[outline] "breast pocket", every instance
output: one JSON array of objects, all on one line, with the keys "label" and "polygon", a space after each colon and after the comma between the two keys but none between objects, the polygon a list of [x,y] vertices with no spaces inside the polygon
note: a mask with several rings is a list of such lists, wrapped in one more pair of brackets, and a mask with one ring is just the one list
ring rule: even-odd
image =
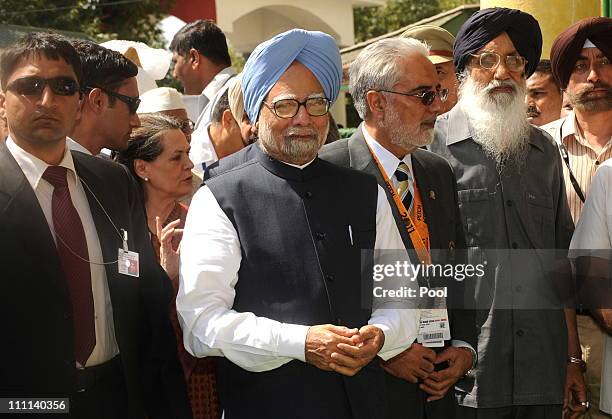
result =
[{"label": "breast pocket", "polygon": [[526,197],[528,216],[528,223],[530,230],[530,236],[536,248],[551,249],[555,247],[555,214],[551,196],[539,193],[527,191]]},{"label": "breast pocket", "polygon": [[466,236],[466,242],[468,247],[484,247],[492,242],[493,221],[491,214],[491,207],[488,190],[486,189],[469,189],[458,191],[459,206]]}]

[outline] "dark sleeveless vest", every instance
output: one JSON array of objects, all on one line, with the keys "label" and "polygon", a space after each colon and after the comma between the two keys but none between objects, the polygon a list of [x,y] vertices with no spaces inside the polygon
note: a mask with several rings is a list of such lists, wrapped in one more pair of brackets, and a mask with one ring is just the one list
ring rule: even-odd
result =
[{"label": "dark sleeveless vest", "polygon": [[[361,280],[362,261],[360,249],[372,249],[375,243],[377,186],[374,177],[349,169],[345,169],[317,159],[304,169],[298,169],[272,159],[258,149],[254,159],[207,181],[207,185],[236,230],[240,241],[242,257],[233,309],[239,312],[249,312],[285,323],[314,325],[330,323],[350,327],[360,327],[366,324],[371,314],[370,299],[371,285]],[[386,411],[383,373],[376,358],[353,377],[344,377],[334,372],[323,371],[309,364],[295,360],[271,371],[254,373],[246,371],[223,358],[219,367],[219,392],[226,419],[259,418],[383,418]]]}]

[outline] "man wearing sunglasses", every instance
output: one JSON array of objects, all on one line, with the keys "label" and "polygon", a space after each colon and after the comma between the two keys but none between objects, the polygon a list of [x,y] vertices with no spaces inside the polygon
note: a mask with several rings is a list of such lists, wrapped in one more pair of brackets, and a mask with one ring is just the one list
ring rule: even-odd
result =
[{"label": "man wearing sunglasses", "polygon": [[[413,38],[399,38],[379,41],[370,45],[361,52],[349,69],[351,93],[357,110],[364,121],[350,139],[338,141],[322,148],[320,157],[333,163],[359,170],[375,176],[379,185],[384,189],[404,245],[410,252],[411,260],[418,260],[413,241],[406,223],[400,214],[406,209],[415,224],[424,228],[419,230],[426,236],[433,263],[449,263],[449,249],[464,249],[464,237],[458,212],[455,189],[455,180],[448,164],[440,157],[421,148],[432,142],[435,118],[441,111],[447,92],[441,89],[434,65],[428,60],[429,50],[425,44]],[[475,364],[475,333],[473,312],[468,310],[456,310],[463,302],[458,289],[451,283],[446,283],[449,294],[448,302],[454,299],[457,303],[449,312],[451,337],[438,348],[426,342],[415,342],[406,350],[383,364],[386,371],[386,390],[389,401],[390,418],[453,418],[456,403],[452,389],[454,384]],[[394,200],[392,193],[397,193],[402,199],[401,205]]]},{"label": "man wearing sunglasses", "polygon": [[[0,59],[0,113],[6,116],[9,134],[6,142],[0,142],[0,261],[4,276],[0,284],[0,328],[3,332],[3,343],[0,347],[0,394],[4,397],[34,398],[39,401],[62,397],[64,408],[73,418],[92,419],[191,417],[182,374],[176,354],[173,332],[167,314],[171,296],[170,281],[156,262],[151,246],[139,191],[123,167],[111,162],[67,149],[66,138],[81,115],[80,89],[82,74],[80,58],[68,40],[56,34],[30,33],[4,50]],[[125,250],[132,256],[120,264],[118,260]],[[126,262],[138,272],[130,277]]]},{"label": "man wearing sunglasses", "polygon": [[79,40],[73,40],[72,44],[80,56],[83,67],[83,80],[81,90],[83,96],[81,116],[72,133],[69,143],[74,150],[98,156],[103,148],[117,151],[126,149],[133,128],[140,126],[140,122],[136,112],[140,103],[137,81],[138,67],[128,59],[118,52],[111,50],[89,41]]},{"label": "man wearing sunglasses", "polygon": [[569,267],[566,256],[573,229],[562,177],[562,162],[550,137],[526,121],[525,79],[535,71],[541,54],[542,38],[538,22],[529,14],[514,9],[492,8],[476,12],[459,30],[454,49],[454,64],[461,77],[459,102],[450,112],[437,118],[432,150],[446,158],[453,168],[457,181],[459,205],[469,251],[469,263],[487,260],[485,274],[474,291],[473,298],[476,305],[479,361],[470,378],[457,384],[458,418],[532,418],[561,417],[564,406],[572,418],[587,406],[587,398],[580,366],[574,362],[581,358],[574,313],[552,296],[559,286],[569,286]]}]

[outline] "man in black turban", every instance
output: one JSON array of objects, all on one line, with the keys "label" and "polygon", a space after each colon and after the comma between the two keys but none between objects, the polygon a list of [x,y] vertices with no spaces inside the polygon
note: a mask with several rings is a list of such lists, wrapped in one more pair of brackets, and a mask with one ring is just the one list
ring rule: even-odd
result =
[{"label": "man in black turban", "polygon": [[579,402],[586,402],[584,380],[577,364],[568,364],[568,355],[578,360],[581,354],[575,324],[575,314],[546,299],[556,286],[548,281],[551,266],[546,266],[546,260],[564,263],[566,275],[554,274],[555,281],[569,280],[567,261],[546,249],[568,249],[573,230],[573,224],[565,197],[561,160],[556,147],[548,136],[528,123],[526,116],[525,91],[526,79],[535,69],[539,61],[542,45],[541,31],[536,20],[528,13],[506,8],[494,8],[478,11],[459,30],[454,48],[454,63],[460,74],[459,102],[452,110],[437,119],[431,149],[447,159],[456,174],[459,206],[468,248],[473,249],[468,255],[469,263],[475,266],[485,261],[485,273],[475,286],[474,300],[480,312],[475,325],[478,335],[478,362],[467,380],[460,380],[456,386],[459,405],[457,417],[461,419],[520,419],[561,418],[565,394],[571,394],[572,408],[585,409]]},{"label": "man in black turban", "polygon": [[542,47],[542,35],[538,23],[534,17],[529,14],[516,9],[500,8],[488,8],[480,11],[471,16],[458,31],[454,46],[454,61],[455,67],[459,73],[465,69],[472,55],[503,33],[507,34],[518,52],[527,62],[525,66],[526,77],[530,76],[536,69],[540,58]]}]

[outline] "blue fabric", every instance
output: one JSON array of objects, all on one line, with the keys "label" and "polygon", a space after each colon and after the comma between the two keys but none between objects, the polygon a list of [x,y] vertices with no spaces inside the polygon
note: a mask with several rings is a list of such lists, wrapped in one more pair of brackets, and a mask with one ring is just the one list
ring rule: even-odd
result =
[{"label": "blue fabric", "polygon": [[470,54],[474,54],[488,43],[504,32],[508,34],[519,54],[528,60],[525,71],[528,78],[535,70],[539,62],[542,50],[542,34],[537,20],[530,14],[514,9],[496,7],[483,9],[472,15],[460,28],[455,41],[453,54],[455,67],[457,72],[463,72],[470,58]]},{"label": "blue fabric", "polygon": [[275,36],[271,39],[258,45],[248,59],[243,70],[242,82],[245,110],[251,122],[257,121],[262,102],[274,85],[292,63],[296,60],[306,66],[315,76],[323,88],[325,96],[333,102],[337,98],[341,84],[342,76],[341,60],[338,48],[333,38],[329,35],[322,32],[294,29]]}]

